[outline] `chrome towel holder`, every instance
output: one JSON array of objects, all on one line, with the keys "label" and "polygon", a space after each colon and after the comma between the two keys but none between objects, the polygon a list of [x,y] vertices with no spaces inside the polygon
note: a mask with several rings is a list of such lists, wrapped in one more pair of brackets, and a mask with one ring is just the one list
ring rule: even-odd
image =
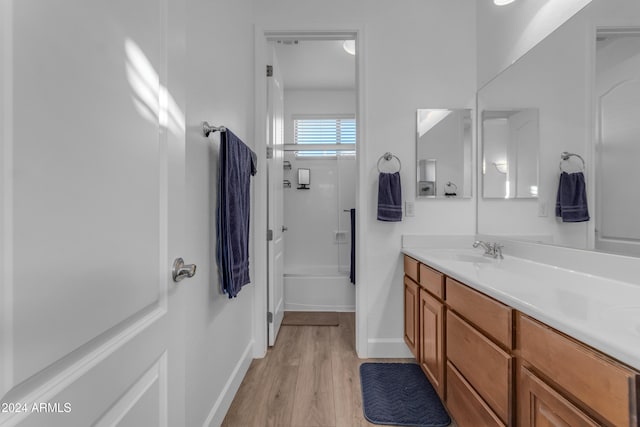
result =
[{"label": "chrome towel holder", "polygon": [[215,131],[222,132],[226,132],[226,127],[222,126],[212,126],[208,124],[209,123],[205,121],[202,125],[203,133],[205,137],[208,137],[210,133],[217,132]]},{"label": "chrome towel holder", "polygon": [[561,172],[568,172],[564,169],[563,168],[564,162],[568,162],[571,157],[575,157],[579,159],[581,161],[582,167],[581,171],[584,172],[586,168],[584,159],[578,154],[567,152],[566,151],[561,153],[560,158],[561,156],[561,160],[559,164],[559,168]]},{"label": "chrome towel holder", "polygon": [[397,160],[398,164],[398,169],[397,173],[401,171],[401,162],[399,158],[395,155],[390,152],[386,152],[386,153],[382,155],[379,159],[377,163],[377,168],[379,173],[382,173],[380,166],[382,160],[389,161],[390,161],[394,158]]}]

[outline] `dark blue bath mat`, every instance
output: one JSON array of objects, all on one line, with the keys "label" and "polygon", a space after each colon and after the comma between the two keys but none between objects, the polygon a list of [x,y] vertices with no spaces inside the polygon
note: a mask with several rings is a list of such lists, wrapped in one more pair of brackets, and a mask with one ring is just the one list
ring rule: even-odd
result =
[{"label": "dark blue bath mat", "polygon": [[437,394],[418,365],[410,363],[363,363],[360,367],[360,375],[362,390],[364,415],[367,420],[375,424],[423,427],[442,427],[450,425],[451,421]]}]

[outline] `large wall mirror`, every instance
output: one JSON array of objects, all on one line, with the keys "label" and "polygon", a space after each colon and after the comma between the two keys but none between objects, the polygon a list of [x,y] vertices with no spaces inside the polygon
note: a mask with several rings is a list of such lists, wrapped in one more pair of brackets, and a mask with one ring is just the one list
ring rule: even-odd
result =
[{"label": "large wall mirror", "polygon": [[[634,188],[640,180],[640,25],[640,3],[636,0],[594,0],[587,6],[478,91],[478,106],[480,126],[480,145],[484,144],[484,166],[486,171],[493,169],[507,172],[512,161],[507,151],[505,169],[486,133],[506,135],[506,123],[514,110],[537,111],[538,169],[537,198],[502,200],[506,177],[496,183],[494,188],[483,187],[483,196],[478,201],[478,233],[541,241],[570,247],[603,251],[640,257],[640,193]],[[565,222],[556,216],[555,208],[561,171],[577,166],[584,175],[590,220],[577,222]],[[533,190],[527,197],[534,197],[533,185],[523,183],[514,192]],[[562,158],[564,152],[578,155],[569,157],[571,164]],[[482,178],[483,166],[479,164],[478,178]],[[533,147],[526,156],[533,156]],[[580,157],[584,159],[584,168],[579,161]]]},{"label": "large wall mirror", "polygon": [[470,198],[472,194],[472,163],[473,159],[472,146],[473,137],[471,109],[418,109],[417,114],[416,159],[417,183],[417,198]]}]

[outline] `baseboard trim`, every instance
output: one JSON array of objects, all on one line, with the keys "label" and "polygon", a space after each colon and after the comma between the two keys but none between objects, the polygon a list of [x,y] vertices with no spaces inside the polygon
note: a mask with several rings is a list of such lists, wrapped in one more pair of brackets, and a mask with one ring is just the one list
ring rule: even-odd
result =
[{"label": "baseboard trim", "polygon": [[413,356],[402,338],[396,339],[381,339],[369,338],[367,342],[368,351],[367,358],[413,358]]},{"label": "baseboard trim", "polygon": [[240,359],[233,370],[207,417],[202,427],[216,427],[221,425],[228,410],[246,374],[253,359],[252,357],[254,344],[253,339],[247,346]]}]

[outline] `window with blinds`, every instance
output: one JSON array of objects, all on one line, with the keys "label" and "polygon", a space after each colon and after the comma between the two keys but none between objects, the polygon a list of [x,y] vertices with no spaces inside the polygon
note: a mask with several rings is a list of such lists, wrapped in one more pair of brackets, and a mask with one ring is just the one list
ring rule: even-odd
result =
[{"label": "window with blinds", "polygon": [[[355,154],[354,148],[356,140],[356,122],[354,116],[345,116],[341,117],[303,117],[294,118],[294,144],[307,146],[296,151],[296,157],[335,157],[338,152],[345,154]],[[331,145],[342,145],[333,149]],[[343,145],[352,145],[347,148]]]}]

